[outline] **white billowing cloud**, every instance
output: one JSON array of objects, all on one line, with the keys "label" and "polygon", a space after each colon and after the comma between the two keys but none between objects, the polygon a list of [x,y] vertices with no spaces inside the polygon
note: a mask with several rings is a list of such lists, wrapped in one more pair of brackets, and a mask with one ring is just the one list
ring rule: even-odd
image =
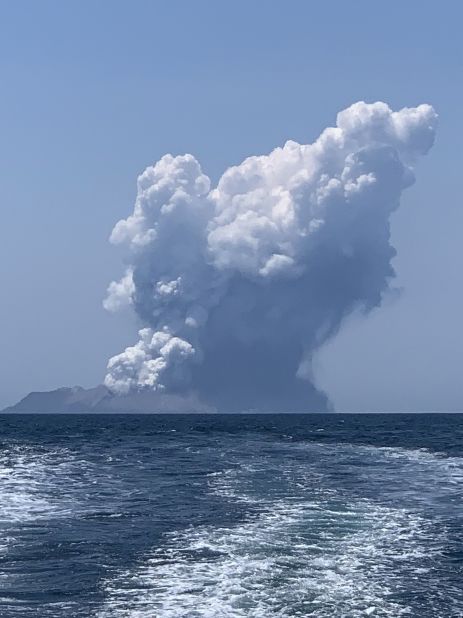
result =
[{"label": "white billowing cloud", "polygon": [[132,304],[132,296],[135,291],[135,286],[133,280],[133,273],[129,268],[123,277],[118,281],[112,281],[108,287],[108,293],[103,303],[104,308],[109,311],[116,311]]},{"label": "white billowing cloud", "polygon": [[108,372],[106,384],[109,388],[120,394],[126,394],[134,389],[148,387],[154,390],[164,390],[166,386],[179,386],[185,378],[184,371],[184,361],[194,355],[195,351],[190,343],[172,335],[167,329],[155,332],[148,327],[139,331],[140,340],[134,346],[128,347],[122,354],[112,357],[108,364]]},{"label": "white billowing cloud", "polygon": [[[226,171],[211,195],[216,207],[216,214],[209,226],[208,242],[213,261],[220,268],[235,268],[250,275],[260,274],[265,276],[273,271],[266,264],[278,255],[278,264],[283,264],[281,257],[286,257],[285,264],[288,271],[297,266],[304,266],[303,258],[318,240],[320,227],[332,211],[349,209],[353,217],[363,197],[374,198],[375,169],[378,164],[383,167],[383,159],[374,164],[384,148],[390,148],[382,156],[399,158],[402,150],[409,156],[424,154],[432,143],[435,114],[430,106],[424,104],[413,110],[406,109],[394,114],[385,103],[366,104],[358,103],[338,114],[337,128],[326,129],[313,145],[301,145],[291,141],[266,156],[250,157],[241,164]],[[408,183],[409,169],[398,170],[394,181],[404,188]],[[376,192],[383,190],[380,181]]]},{"label": "white billowing cloud", "polygon": [[184,238],[189,240],[194,233],[201,229],[209,215],[210,210],[204,198],[207,196],[210,186],[209,178],[201,172],[199,164],[193,156],[187,155],[175,157],[166,155],[152,167],[148,167],[138,178],[137,186],[138,192],[133,214],[126,219],[117,223],[111,235],[111,241],[116,244],[127,242],[132,248],[143,248],[169,232],[169,231],[181,217],[186,228],[191,225]]},{"label": "white billowing cloud", "polygon": [[139,177],[134,213],[116,224],[110,240],[128,247],[129,268],[121,281],[110,284],[105,305],[110,311],[131,303],[144,325],[139,343],[110,359],[105,384],[117,394],[144,387],[176,392],[186,388],[197,389],[204,398],[217,397],[217,390],[235,396],[243,392],[243,406],[259,407],[259,384],[266,380],[275,385],[275,393],[288,392],[291,409],[303,404],[303,396],[294,399],[304,369],[316,348],[337,331],[344,316],[360,305],[368,309],[378,304],[393,272],[389,262],[395,253],[389,242],[389,216],[398,206],[402,190],[414,182],[413,167],[418,157],[425,154],[433,144],[437,116],[429,104],[394,112],[384,103],[367,104],[360,101],[338,114],[336,127],[326,129],[312,145],[302,145],[292,141],[264,156],[254,156],[227,170],[213,190],[193,155],[166,156]]}]

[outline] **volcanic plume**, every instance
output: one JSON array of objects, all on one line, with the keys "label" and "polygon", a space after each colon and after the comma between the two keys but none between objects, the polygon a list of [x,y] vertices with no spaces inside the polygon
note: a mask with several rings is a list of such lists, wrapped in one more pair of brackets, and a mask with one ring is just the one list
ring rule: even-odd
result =
[{"label": "volcanic plume", "polygon": [[104,305],[110,311],[130,304],[140,320],[139,341],[109,360],[105,384],[115,394],[154,391],[165,394],[195,396],[220,410],[303,411],[330,409],[328,397],[314,386],[310,363],[315,352],[338,331],[344,318],[355,309],[371,310],[379,304],[395,273],[390,262],[396,252],[390,243],[390,216],[398,206],[402,191],[414,182],[414,166],[418,157],[427,153],[434,141],[437,115],[428,104],[394,112],[384,103],[356,103],[338,114],[335,127],[327,128],[313,144],[304,145],[291,141],[267,155],[253,156],[226,170],[214,189],[193,155],[166,155],[139,175],[134,212],[114,226],[110,242],[126,246],[127,268],[120,281],[111,283]]}]

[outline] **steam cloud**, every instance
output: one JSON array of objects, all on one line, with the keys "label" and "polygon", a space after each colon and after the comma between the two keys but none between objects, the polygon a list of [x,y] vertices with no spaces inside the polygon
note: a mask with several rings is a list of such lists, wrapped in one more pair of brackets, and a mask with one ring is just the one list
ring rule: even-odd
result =
[{"label": "steam cloud", "polygon": [[338,114],[336,128],[327,128],[313,144],[303,146],[291,140],[266,156],[254,156],[225,171],[215,189],[193,155],[166,156],[139,175],[134,213],[114,226],[110,241],[128,247],[128,267],[120,282],[111,282],[104,305],[110,311],[131,304],[143,325],[138,343],[109,360],[105,385],[117,395],[147,389],[165,393],[193,393],[222,410],[265,410],[298,411],[330,409],[327,397],[312,384],[311,361],[314,352],[338,331],[344,317],[358,307],[366,311],[378,305],[394,274],[390,259],[396,254],[390,243],[389,215],[398,207],[402,190],[414,183],[413,166],[418,156],[426,154],[433,144],[437,117],[431,105],[423,105],[394,112],[384,103],[357,103]]}]

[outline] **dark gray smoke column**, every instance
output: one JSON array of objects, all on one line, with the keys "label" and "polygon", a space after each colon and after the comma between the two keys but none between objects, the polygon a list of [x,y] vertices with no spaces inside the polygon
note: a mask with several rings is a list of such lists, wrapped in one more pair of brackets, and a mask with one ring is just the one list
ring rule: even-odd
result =
[{"label": "dark gray smoke column", "polygon": [[250,157],[238,166],[227,169],[214,190],[192,155],[173,157],[168,154],[138,177],[138,192],[133,214],[116,224],[110,241],[127,245],[129,265],[122,280],[110,284],[105,306],[111,311],[130,303],[144,325],[139,342],[109,360],[105,384],[118,394],[147,389],[168,393],[197,393],[201,399],[223,410],[305,411],[330,409],[328,400],[311,382],[311,360],[315,351],[338,331],[344,317],[357,307],[367,310],[377,306],[394,273],[390,263],[395,251],[390,244],[389,216],[398,206],[402,190],[414,182],[413,167],[417,157],[426,153],[433,144],[437,116],[429,104],[393,112],[385,103],[357,103],[338,114],[336,128],[327,128],[313,145],[301,145],[291,141],[266,156]]}]

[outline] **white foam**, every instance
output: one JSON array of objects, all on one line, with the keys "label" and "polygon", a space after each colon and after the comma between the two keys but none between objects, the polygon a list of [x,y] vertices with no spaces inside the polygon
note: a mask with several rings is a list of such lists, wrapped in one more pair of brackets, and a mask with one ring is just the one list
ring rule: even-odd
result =
[{"label": "white foam", "polygon": [[11,445],[0,453],[0,554],[5,554],[23,542],[23,527],[35,522],[45,525],[52,520],[78,517],[86,513],[106,509],[108,505],[95,505],[94,496],[89,490],[98,474],[95,466],[84,460],[78,459],[71,450],[64,448],[49,449],[23,445]]},{"label": "white foam", "polygon": [[[133,568],[120,573],[102,584],[107,598],[97,618],[234,618],[281,618],[315,616],[319,618],[359,618],[363,616],[391,617],[410,616],[413,609],[393,596],[407,578],[416,579],[428,573],[432,560],[438,558],[445,542],[445,528],[437,533],[429,520],[420,513],[375,502],[329,485],[324,469],[329,458],[349,457],[357,448],[370,450],[371,456],[384,465],[380,472],[387,472],[387,458],[403,459],[402,468],[415,460],[429,466],[430,459],[445,462],[426,453],[411,454],[395,449],[377,449],[365,447],[310,445],[311,457],[306,461],[287,462],[281,469],[270,470],[270,457],[252,455],[248,465],[229,469],[209,477],[210,491],[226,499],[255,504],[261,513],[234,527],[200,526],[166,535],[164,545],[155,549]],[[265,469],[271,479],[273,471],[281,476],[273,486],[262,485],[262,473]],[[285,496],[279,496],[277,490],[282,484],[282,479],[286,479]],[[446,462],[444,468],[459,473],[458,466]]]},{"label": "white foam", "polygon": [[[408,609],[386,599],[391,591],[383,576],[393,563],[424,556],[415,539],[422,533],[420,521],[411,519],[407,514],[362,503],[356,504],[355,527],[351,516],[324,514],[325,522],[320,522],[320,511],[303,505],[275,504],[273,511],[238,527],[227,529],[204,527],[171,536],[165,548],[155,551],[139,569],[124,574],[106,586],[110,598],[98,617],[118,617],[143,618],[155,615],[165,618],[198,617],[210,618],[247,616],[256,618],[316,615],[320,617],[365,615],[365,611],[378,608],[383,616],[400,616],[408,614]],[[311,524],[324,527],[324,532],[311,536],[310,531]]]},{"label": "white foam", "polygon": [[51,451],[38,451],[31,447],[20,446],[11,448],[4,452],[0,460],[0,523],[2,527],[13,526],[30,521],[49,519],[55,516],[65,514],[74,508],[72,500],[66,500],[70,483],[69,476],[73,466],[73,459],[69,452],[64,449]]}]

